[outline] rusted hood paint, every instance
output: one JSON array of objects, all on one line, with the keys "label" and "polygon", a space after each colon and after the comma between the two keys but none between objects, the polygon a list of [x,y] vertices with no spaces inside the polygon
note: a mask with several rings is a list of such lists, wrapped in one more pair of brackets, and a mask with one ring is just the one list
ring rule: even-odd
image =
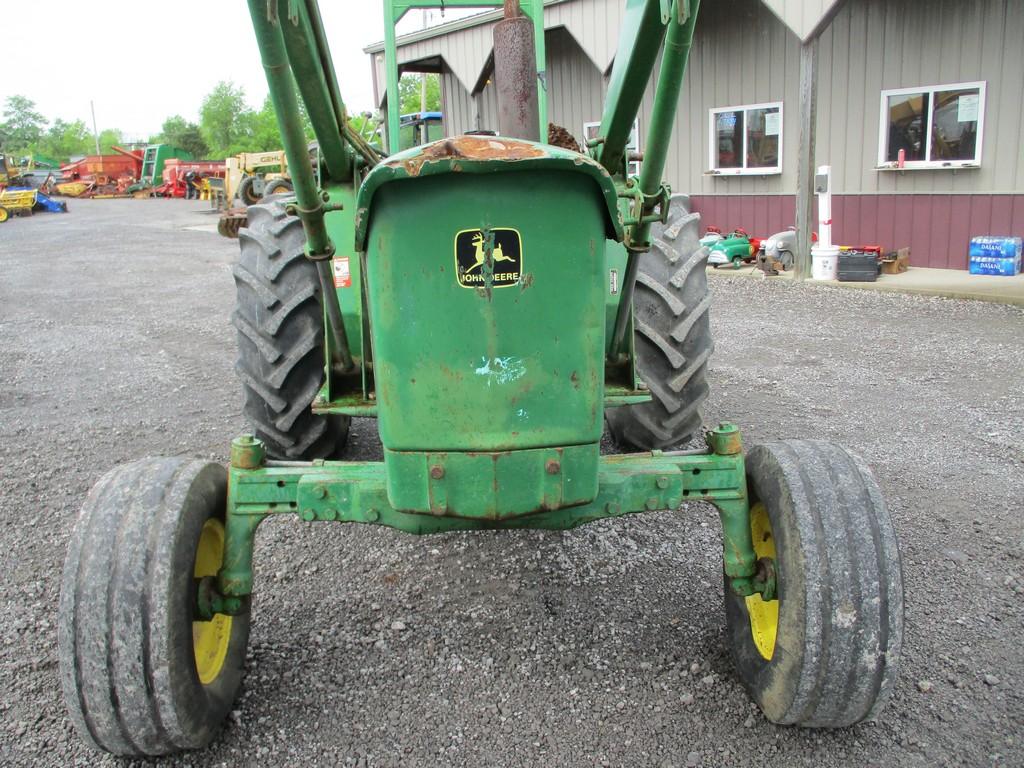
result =
[{"label": "rusted hood paint", "polygon": [[[477,162],[492,160],[510,162],[546,156],[543,146],[532,142],[494,137],[467,135],[461,135],[449,139],[445,139],[424,146],[411,157],[395,156],[385,161],[385,165],[392,167],[403,167],[410,177],[418,176],[423,165],[432,162],[452,160],[467,160]],[[460,170],[456,166],[453,171]]]}]

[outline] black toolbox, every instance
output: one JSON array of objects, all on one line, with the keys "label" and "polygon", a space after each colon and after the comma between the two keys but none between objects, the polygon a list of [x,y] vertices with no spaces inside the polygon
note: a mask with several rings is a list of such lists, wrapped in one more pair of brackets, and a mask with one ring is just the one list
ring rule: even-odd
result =
[{"label": "black toolbox", "polygon": [[840,251],[838,262],[838,280],[844,282],[875,282],[880,272],[880,267],[876,253],[872,250],[845,249]]}]

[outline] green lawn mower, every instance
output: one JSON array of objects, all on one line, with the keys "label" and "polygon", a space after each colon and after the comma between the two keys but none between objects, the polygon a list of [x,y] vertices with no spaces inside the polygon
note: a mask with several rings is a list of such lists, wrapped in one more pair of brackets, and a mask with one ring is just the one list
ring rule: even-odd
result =
[{"label": "green lawn mower", "polygon": [[[701,426],[711,351],[705,250],[698,243],[699,218],[661,181],[698,11],[698,0],[627,0],[600,130],[582,153],[549,145],[546,102],[536,84],[544,69],[543,0],[509,0],[494,33],[494,81],[499,103],[498,135],[459,135],[385,156],[350,128],[315,0],[249,0],[249,8],[288,158],[294,191],[251,206],[234,274],[237,290],[238,371],[253,432],[232,441],[229,466],[186,458],[148,458],[110,471],[89,493],[72,537],[64,572],[59,621],[60,674],[70,718],[86,743],[119,755],[159,755],[202,746],[214,739],[242,683],[254,583],[254,537],[264,519],[289,514],[310,522],[374,523],[414,534],[523,528],[563,530],[601,519],[706,501],[721,513],[727,636],[739,678],[771,722],[837,728],[875,717],[894,685],[903,639],[903,590],[896,538],[882,496],[866,464],[843,448],[820,440],[779,440],[745,449],[736,425]],[[384,0],[387,93],[399,92],[394,25],[408,9],[503,4],[476,0]],[[341,461],[351,417],[377,417],[384,461]],[[658,72],[640,175],[628,176],[630,133],[655,68]],[[320,145],[319,185],[307,157],[300,99]],[[400,128],[397,99],[388,99],[387,141],[397,147]],[[626,454],[600,455],[605,422]]]}]

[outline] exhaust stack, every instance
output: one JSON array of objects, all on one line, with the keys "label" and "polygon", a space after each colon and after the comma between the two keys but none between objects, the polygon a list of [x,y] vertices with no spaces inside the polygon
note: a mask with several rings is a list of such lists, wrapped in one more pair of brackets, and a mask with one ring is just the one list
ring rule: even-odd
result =
[{"label": "exhaust stack", "polygon": [[499,133],[503,136],[537,141],[541,140],[540,134],[534,27],[533,22],[522,13],[518,0],[504,0],[504,19],[496,24],[493,31],[494,63],[494,75],[497,91]]}]

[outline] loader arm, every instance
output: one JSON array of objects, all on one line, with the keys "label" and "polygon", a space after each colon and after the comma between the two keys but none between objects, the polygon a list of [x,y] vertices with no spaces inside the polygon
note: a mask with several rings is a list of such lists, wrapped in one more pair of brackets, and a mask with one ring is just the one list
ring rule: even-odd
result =
[{"label": "loader arm", "polygon": [[[353,201],[360,169],[374,166],[381,156],[350,128],[315,0],[249,0],[249,9],[289,167],[296,200],[289,210],[302,220],[306,238],[306,256],[317,263],[326,315],[328,390],[334,377],[355,373],[360,366],[353,358],[345,314],[354,315],[347,323],[361,329],[362,303],[359,294],[346,302],[328,300],[336,293],[330,264],[339,247],[329,234],[325,216],[330,211],[341,212],[340,232],[351,232],[355,212],[342,203],[332,202],[327,186],[333,186],[339,197]],[[309,158],[296,89],[296,82],[316,134],[329,182],[319,189]],[[348,252],[352,246],[347,242],[341,245]]]},{"label": "loader arm", "polygon": [[[628,254],[616,319],[609,347],[609,358],[613,363],[622,355],[632,310],[632,300],[640,254],[648,250],[650,225],[657,220],[666,221],[670,190],[662,181],[681,88],[693,36],[700,0],[627,0],[626,8],[599,133],[589,144],[592,154],[616,179],[620,188],[624,222],[628,225],[624,241]],[[645,89],[652,75],[659,48],[663,49],[660,71],[656,87],[639,179],[627,178],[627,150],[631,128],[638,114]]]}]

